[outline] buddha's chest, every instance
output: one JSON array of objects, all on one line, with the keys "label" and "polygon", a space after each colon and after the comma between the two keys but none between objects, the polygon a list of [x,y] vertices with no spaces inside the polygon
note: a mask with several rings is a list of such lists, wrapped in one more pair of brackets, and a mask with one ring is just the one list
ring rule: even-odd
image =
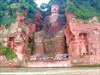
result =
[{"label": "buddha's chest", "polygon": [[49,17],[49,21],[50,23],[54,23],[57,22],[58,18],[59,15],[57,13],[56,15],[52,15]]}]

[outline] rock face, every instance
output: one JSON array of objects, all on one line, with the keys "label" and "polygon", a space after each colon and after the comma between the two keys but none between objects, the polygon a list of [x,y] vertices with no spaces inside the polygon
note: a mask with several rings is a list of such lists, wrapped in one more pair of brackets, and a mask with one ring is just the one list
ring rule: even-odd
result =
[{"label": "rock face", "polygon": [[35,33],[36,31],[36,25],[33,23],[31,23],[28,25],[29,31],[28,37],[31,38],[34,31]]},{"label": "rock face", "polygon": [[[10,27],[7,28],[7,29],[3,27],[4,28],[0,28],[0,42],[1,44],[0,45],[7,47],[10,47],[14,49],[12,52],[14,52],[17,56],[18,62],[16,63],[15,64],[13,58],[12,60],[8,60],[4,62],[6,63],[2,63],[6,66],[10,66],[8,65],[15,66],[16,65],[17,66],[16,64],[21,62],[19,61],[23,61],[24,56],[23,56],[25,52],[27,49],[26,47],[28,43],[28,39],[27,41],[28,38],[29,30],[28,26],[24,24],[24,22],[25,16],[21,17],[18,15],[21,13],[17,13],[17,17],[15,22],[11,23]],[[19,43],[17,42],[20,42],[20,45],[18,46]],[[21,65],[17,65],[19,66]]]},{"label": "rock face", "polygon": [[[31,53],[31,51],[28,47],[28,45],[33,45],[34,41],[30,41],[31,39],[33,40],[34,33],[41,30],[40,27],[40,25],[42,22],[40,18],[41,18],[41,14],[40,11],[37,11],[36,16],[33,22],[29,23],[29,25],[26,24],[27,20],[28,22],[27,15],[27,11],[25,10],[23,10],[23,14],[21,17],[20,14],[22,13],[16,12],[17,18],[16,17],[15,22],[12,22],[10,26],[9,28],[8,26],[7,30],[4,26],[5,25],[0,26],[0,45],[7,47],[9,47],[13,48],[13,51],[17,56],[18,62],[16,62],[20,64],[21,63],[19,62],[24,60],[24,57],[26,57],[26,59],[29,59],[29,57]],[[10,62],[11,67],[12,66],[16,65],[17,64],[13,62],[16,61],[17,61],[16,59],[12,60],[14,59],[5,61],[5,63],[3,63],[5,66],[8,66]],[[37,48],[38,43],[35,44],[37,44],[36,47]],[[0,54],[0,58],[1,56],[3,54]],[[2,63],[0,63],[1,66],[2,64]],[[0,61],[1,62],[1,59]]]},{"label": "rock face", "polygon": [[43,44],[44,36],[44,32],[42,31],[35,33],[34,40],[35,46],[34,55],[37,57],[43,57],[44,55],[44,49]]},{"label": "rock face", "polygon": [[[85,21],[79,20],[77,19],[76,21],[75,17],[71,17],[67,24],[68,24],[65,30],[66,39],[68,40],[66,40],[68,47],[68,51],[69,57],[72,61],[73,63],[80,64],[86,64],[91,65],[96,64],[100,64],[100,58],[99,60],[100,54],[100,23],[97,22],[95,18],[93,18],[93,19],[89,21]],[[67,17],[68,19],[68,14]]]}]

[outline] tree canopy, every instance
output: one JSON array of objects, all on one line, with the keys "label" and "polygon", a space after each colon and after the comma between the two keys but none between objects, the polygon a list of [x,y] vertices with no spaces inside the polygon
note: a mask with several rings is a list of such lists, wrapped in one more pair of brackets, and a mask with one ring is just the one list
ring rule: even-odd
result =
[{"label": "tree canopy", "polygon": [[66,8],[66,12],[74,13],[75,14],[77,18],[86,19],[93,18],[91,17],[98,16],[100,19],[100,0],[91,0],[93,1],[89,0],[69,0],[71,1],[67,3]]},{"label": "tree canopy", "polygon": [[28,17],[29,21],[32,21],[33,20],[35,16],[34,16],[38,8],[37,7],[36,2],[35,4],[34,0],[0,0],[0,26],[2,24],[6,26],[8,26],[15,20],[16,16],[16,12],[20,12],[22,15],[23,10],[26,10],[27,12],[27,19]]},{"label": "tree canopy", "polygon": [[[99,21],[100,19],[100,0],[68,0],[71,1],[67,3],[66,0],[50,0],[48,4],[43,3],[42,5],[41,3],[40,9],[44,9],[42,10],[46,9],[46,11],[42,11],[42,14],[43,18],[46,17],[46,16],[51,14],[51,5],[56,4],[60,7],[60,11],[59,12],[60,14],[64,14],[66,10],[66,12],[74,13],[75,14],[77,18],[87,19],[91,18],[95,16],[98,16]],[[16,17],[16,12],[20,12],[21,15],[23,15],[23,10],[26,10],[27,12],[27,16],[28,22],[30,22],[34,20],[36,11],[38,10],[37,5],[34,1],[35,0],[0,0],[0,25],[5,25],[6,27],[10,25],[13,21],[14,23],[14,21]]]}]

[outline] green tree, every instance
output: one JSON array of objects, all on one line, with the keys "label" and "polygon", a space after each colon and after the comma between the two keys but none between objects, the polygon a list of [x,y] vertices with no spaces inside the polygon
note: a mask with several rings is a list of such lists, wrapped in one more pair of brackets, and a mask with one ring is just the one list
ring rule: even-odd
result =
[{"label": "green tree", "polygon": [[89,0],[70,0],[70,2],[68,2],[66,8],[66,12],[74,13],[75,14],[77,18],[86,19],[93,18],[91,17],[98,16],[99,18],[100,12],[100,1],[98,0],[91,0],[93,1]]},{"label": "green tree", "polygon": [[27,11],[27,17],[29,22],[30,20],[30,22],[34,20],[36,11],[38,10],[36,3],[35,4],[34,0],[0,0],[0,26],[2,24],[6,26],[8,26],[15,20],[16,16],[16,12],[18,12],[22,13],[24,9],[25,10]]},{"label": "green tree", "polygon": [[40,8],[43,12],[46,8],[47,10],[47,4],[43,3],[42,3],[40,7]]}]

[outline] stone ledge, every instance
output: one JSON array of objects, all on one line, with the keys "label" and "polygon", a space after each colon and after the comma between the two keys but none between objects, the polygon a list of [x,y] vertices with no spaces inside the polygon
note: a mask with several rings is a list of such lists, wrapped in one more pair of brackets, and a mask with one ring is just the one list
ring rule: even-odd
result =
[{"label": "stone ledge", "polygon": [[51,61],[28,61],[27,63],[27,67],[71,67],[72,65],[70,61],[68,60],[63,60],[61,61],[55,60]]}]

